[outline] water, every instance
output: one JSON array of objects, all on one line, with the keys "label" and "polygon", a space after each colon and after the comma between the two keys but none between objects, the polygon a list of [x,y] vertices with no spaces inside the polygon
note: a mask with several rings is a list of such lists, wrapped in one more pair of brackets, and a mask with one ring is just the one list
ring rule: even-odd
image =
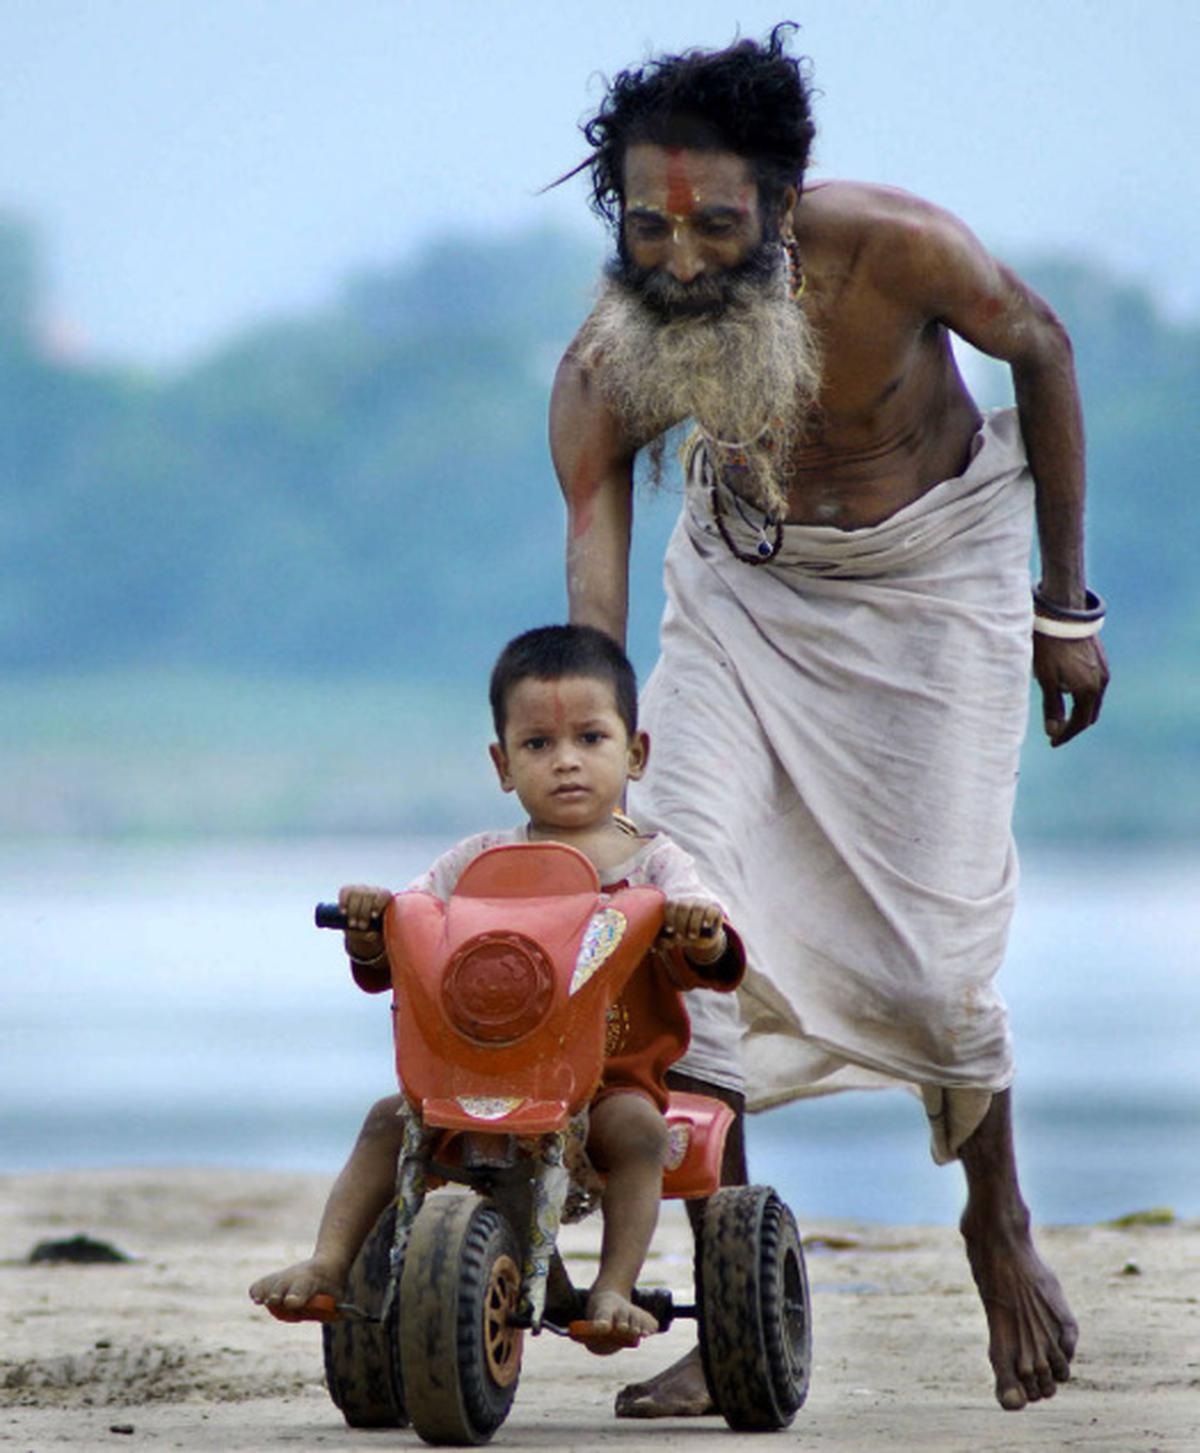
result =
[{"label": "water", "polygon": [[[333,1172],[344,1157],[369,1102],[392,1089],[389,997],[362,995],[347,975],[338,937],[311,928],[311,905],[350,878],[402,885],[445,844],[431,841],[322,841],[292,844],[246,843],[165,847],[10,845],[0,848],[0,907],[5,933],[0,983],[0,1168],[11,1170],[114,1165],[223,1165]],[[1193,969],[1200,916],[1200,856],[1069,857],[1056,853],[1026,857],[1022,899],[1002,983],[1011,1007],[1018,1053],[1017,1126],[1023,1185],[1040,1221],[1088,1222],[1159,1204],[1200,1215],[1200,981]],[[960,1210],[961,1175],[929,1160],[922,1107],[903,1091],[839,1096],[791,1106],[750,1120],[751,1175],[778,1187],[803,1219],[830,1217],[950,1223]]]}]

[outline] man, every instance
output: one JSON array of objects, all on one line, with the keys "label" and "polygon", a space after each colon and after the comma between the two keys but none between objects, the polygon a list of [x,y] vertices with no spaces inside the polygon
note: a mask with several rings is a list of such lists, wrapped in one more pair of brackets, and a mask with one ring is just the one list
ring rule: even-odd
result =
[{"label": "man", "polygon": [[[697,1005],[683,1081],[756,1109],[817,1089],[902,1082],[920,1090],[931,1121],[935,1159],[961,1159],[969,1191],[961,1231],[988,1320],[996,1396],[1007,1410],[1050,1396],[1068,1376],[1077,1330],[1061,1288],[1034,1248],[1016,1173],[1011,1121],[1012,1062],[1005,1009],[994,989],[1016,890],[1011,815],[1032,658],[1051,746],[1061,746],[1097,720],[1108,674],[1097,634],[1104,606],[1086,587],[1083,556],[1084,440],[1069,341],[1051,309],[946,212],[892,189],[838,181],[803,183],[813,130],[804,65],[788,55],[786,24],[763,42],[663,59],[618,76],[586,132],[595,205],[614,225],[618,247],[599,301],[560,365],[551,406],[551,447],[568,508],[567,576],[572,618],[625,638],[634,455],[645,446],[657,472],[666,430],[689,417],[699,426],[685,450],[686,500],[667,554],[662,654],[645,696],[657,760],[632,808],[641,823],[662,827],[693,854],[745,934],[752,969],[741,1002],[744,1030]],[[1011,366],[1018,408],[983,420],[954,366],[951,332]],[[650,1383],[623,1391],[617,1412],[645,1416],[708,1410],[695,1354]],[[1035,517],[1042,578],[1031,600],[1027,560]]]}]

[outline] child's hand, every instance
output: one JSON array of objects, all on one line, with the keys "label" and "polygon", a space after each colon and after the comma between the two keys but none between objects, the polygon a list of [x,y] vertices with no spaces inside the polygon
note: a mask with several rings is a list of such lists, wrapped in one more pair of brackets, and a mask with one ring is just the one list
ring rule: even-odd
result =
[{"label": "child's hand", "polygon": [[368,963],[384,954],[384,941],[381,929],[371,926],[371,922],[381,918],[393,895],[390,890],[367,885],[346,885],[339,890],[338,903],[349,919],[349,925],[344,934],[345,950],[351,958]]},{"label": "child's hand", "polygon": [[689,959],[698,964],[712,964],[724,955],[727,944],[722,911],[718,905],[706,900],[668,900],[664,905],[661,937],[666,945],[681,948]]}]

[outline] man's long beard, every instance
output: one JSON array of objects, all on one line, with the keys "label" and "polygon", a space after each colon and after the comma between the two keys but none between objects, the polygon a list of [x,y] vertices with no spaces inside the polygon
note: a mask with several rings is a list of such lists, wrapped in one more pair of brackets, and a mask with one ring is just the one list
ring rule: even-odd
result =
[{"label": "man's long beard", "polygon": [[746,479],[736,483],[769,513],[781,517],[786,513],[788,464],[794,445],[803,437],[814,412],[821,379],[819,354],[813,331],[799,302],[789,298],[782,250],[777,241],[764,242],[739,267],[682,284],[665,272],[637,269],[621,256],[609,265],[599,300],[578,339],[576,353],[633,439],[648,444],[652,479],[661,481],[665,431],[685,418],[694,418],[710,438],[734,446],[745,456]]}]

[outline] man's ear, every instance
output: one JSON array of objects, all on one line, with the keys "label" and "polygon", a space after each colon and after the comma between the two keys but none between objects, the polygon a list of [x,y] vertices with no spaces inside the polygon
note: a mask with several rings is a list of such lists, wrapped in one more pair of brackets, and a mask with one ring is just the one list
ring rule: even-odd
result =
[{"label": "man's ear", "polygon": [[507,756],[503,747],[499,742],[493,742],[489,747],[489,754],[496,771],[502,790],[506,793],[514,791],[514,785],[509,770]]},{"label": "man's ear", "polygon": [[627,775],[630,780],[640,780],[644,773],[648,763],[650,748],[650,738],[644,730],[638,730],[630,739],[628,749],[628,768]]},{"label": "man's ear", "polygon": [[783,190],[780,202],[779,220],[780,236],[785,240],[791,240],[794,235],[794,227],[793,216],[799,197],[799,191],[794,185],[790,185]]}]

